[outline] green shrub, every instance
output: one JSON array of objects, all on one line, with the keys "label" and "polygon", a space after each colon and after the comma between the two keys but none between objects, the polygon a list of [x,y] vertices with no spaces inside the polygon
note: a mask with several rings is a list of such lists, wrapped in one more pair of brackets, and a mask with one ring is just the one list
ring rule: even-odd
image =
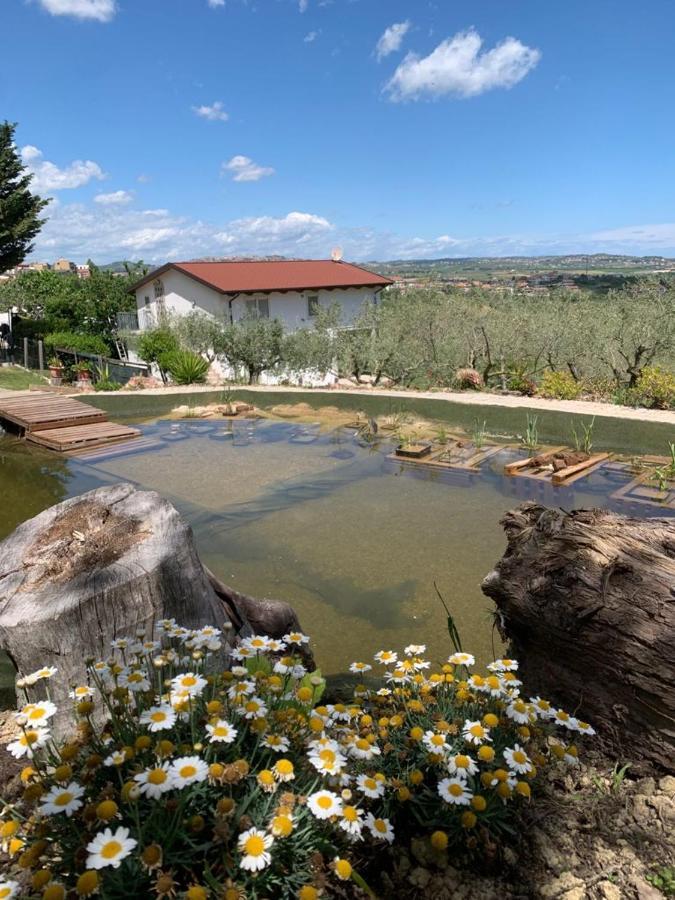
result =
[{"label": "green shrub", "polygon": [[537,392],[537,387],[535,382],[524,373],[520,371],[514,371],[508,376],[507,385],[508,390],[517,392],[525,396],[534,396]]},{"label": "green shrub", "polygon": [[576,399],[582,394],[582,385],[574,379],[571,373],[563,371],[547,371],[543,374],[539,388],[539,394],[544,397],[553,399],[570,400]]},{"label": "green shrub", "polygon": [[189,350],[175,350],[170,352],[162,354],[157,361],[161,369],[169,373],[175,382],[180,385],[199,383],[204,383],[209,369],[209,362],[197,353]]},{"label": "green shrub", "polygon": [[659,409],[675,409],[675,374],[659,367],[646,367],[642,372],[635,387],[626,391],[626,396],[630,405]]},{"label": "green shrub", "polygon": [[45,336],[44,341],[45,346],[50,354],[57,349],[69,350],[74,352],[95,354],[105,356],[109,354],[110,350],[106,342],[100,337],[96,335],[83,334],[72,332],[62,331],[64,332],[53,332]]},{"label": "green shrub", "polygon": [[140,336],[138,340],[138,354],[141,359],[149,363],[159,363],[159,358],[165,354],[179,350],[179,344],[177,338],[171,330],[165,327],[161,327],[155,329],[144,331]]},{"label": "green shrub", "polygon": [[120,383],[107,379],[99,379],[94,385],[94,389],[97,391],[115,391],[120,390],[122,386]]},{"label": "green shrub", "polygon": [[461,390],[468,389],[480,390],[483,386],[483,379],[479,372],[472,368],[462,368],[456,371],[454,378],[454,386]]}]

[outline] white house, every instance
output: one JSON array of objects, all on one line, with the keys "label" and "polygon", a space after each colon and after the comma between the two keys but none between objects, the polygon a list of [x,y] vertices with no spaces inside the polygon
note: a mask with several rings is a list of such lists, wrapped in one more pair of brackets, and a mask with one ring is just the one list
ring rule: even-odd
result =
[{"label": "white house", "polygon": [[353,322],[366,301],[375,301],[380,291],[392,284],[391,280],[361,267],[341,261],[325,260],[285,260],[273,261],[170,262],[149,273],[130,289],[136,295],[138,327],[141,331],[155,326],[163,315],[178,316],[197,311],[209,314],[228,324],[247,317],[279,319],[287,333],[310,326],[319,310],[338,304],[341,311],[341,324],[347,327]]}]

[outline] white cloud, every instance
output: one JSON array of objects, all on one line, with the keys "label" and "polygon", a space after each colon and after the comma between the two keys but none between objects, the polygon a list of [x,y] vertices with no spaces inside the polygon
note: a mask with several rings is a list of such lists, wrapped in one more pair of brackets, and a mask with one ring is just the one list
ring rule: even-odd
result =
[{"label": "white cloud", "polygon": [[[228,248],[242,249],[246,247],[251,248],[254,252],[271,253],[278,252],[278,248],[282,246],[305,244],[318,235],[323,235],[333,227],[327,219],[310,213],[292,212],[283,217],[278,218],[267,216],[239,219],[229,223],[227,230],[216,233],[215,238]],[[266,250],[267,247],[277,248],[272,250]]]},{"label": "white cloud", "polygon": [[310,43],[315,41],[320,34],[320,31],[310,31],[304,38],[304,43]]},{"label": "white cloud", "polygon": [[28,169],[34,175],[30,187],[38,193],[47,193],[55,190],[72,189],[85,185],[93,179],[103,180],[106,176],[98,164],[90,160],[83,161],[79,160],[74,161],[65,168],[61,169],[51,162],[43,159],[43,154],[36,146],[28,145],[21,149],[22,158]]},{"label": "white cloud", "polygon": [[133,196],[132,192],[122,190],[118,190],[113,192],[97,194],[94,198],[95,202],[101,205],[126,205],[133,200]]},{"label": "white cloud", "polygon": [[298,5],[299,11],[300,13],[304,13],[307,9],[309,0],[298,0]]},{"label": "white cloud", "polygon": [[216,8],[225,6],[225,0],[208,0],[208,5],[212,8]]},{"label": "white cloud", "polygon": [[376,46],[375,51],[378,61],[399,49],[406,34],[409,31],[411,23],[408,21],[398,23],[394,23],[386,29],[379,39]]},{"label": "white cloud", "polygon": [[38,0],[43,9],[55,16],[69,16],[83,20],[88,19],[106,23],[112,20],[117,10],[116,0]]},{"label": "white cloud", "polygon": [[222,170],[233,173],[232,177],[235,182],[244,182],[257,181],[264,177],[273,175],[275,171],[273,167],[264,167],[257,164],[251,159],[242,155],[236,155],[227,162],[222,164]]},{"label": "white cloud", "polygon": [[192,109],[195,114],[210,121],[227,121],[229,117],[228,113],[224,111],[223,103],[220,101],[216,101],[211,105],[192,106]]},{"label": "white cloud", "polygon": [[478,95],[495,88],[510,88],[522,80],[539,62],[541,54],[538,49],[528,47],[513,37],[508,37],[491,50],[481,51],[483,42],[477,31],[467,30],[443,41],[425,58],[410,52],[399,65],[386,87],[392,100],[420,99],[425,97],[436,98],[448,94],[466,98]]}]

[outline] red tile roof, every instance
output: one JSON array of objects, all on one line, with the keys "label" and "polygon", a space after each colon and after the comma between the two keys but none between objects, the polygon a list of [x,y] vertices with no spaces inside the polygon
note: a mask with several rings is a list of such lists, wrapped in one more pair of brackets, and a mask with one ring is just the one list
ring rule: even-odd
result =
[{"label": "red tile roof", "polygon": [[361,267],[348,263],[329,260],[289,260],[282,261],[184,262],[168,263],[147,275],[133,286],[132,291],[149,281],[153,280],[169,269],[176,269],[222,293],[238,293],[284,291],[294,291],[354,287],[383,287],[393,284],[391,280]]}]

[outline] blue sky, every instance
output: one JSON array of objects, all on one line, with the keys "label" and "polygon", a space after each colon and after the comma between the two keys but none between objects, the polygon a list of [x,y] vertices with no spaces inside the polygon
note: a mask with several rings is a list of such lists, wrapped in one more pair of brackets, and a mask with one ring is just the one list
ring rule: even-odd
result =
[{"label": "blue sky", "polygon": [[33,257],[109,260],[140,257],[147,261],[245,253],[327,256],[334,245],[343,246],[346,258],[367,259],[608,251],[675,256],[675,124],[672,117],[675,10],[671,0],[651,0],[639,8],[622,0],[571,0],[556,4],[539,0],[438,0],[432,3],[391,0],[2,0],[4,41],[0,64],[0,116],[19,123],[16,140],[35,176],[35,186],[54,200]]}]

